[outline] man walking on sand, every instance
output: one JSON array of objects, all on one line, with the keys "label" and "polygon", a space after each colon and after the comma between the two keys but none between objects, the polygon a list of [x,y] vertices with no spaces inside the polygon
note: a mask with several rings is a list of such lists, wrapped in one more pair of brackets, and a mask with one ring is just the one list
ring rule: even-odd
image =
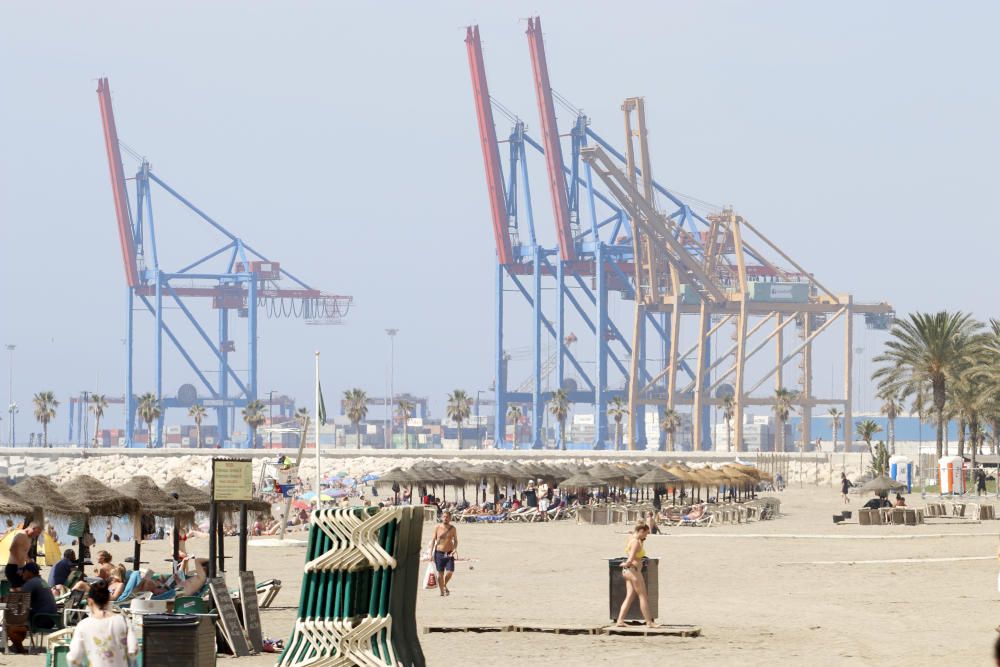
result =
[{"label": "man walking on sand", "polygon": [[33,540],[41,534],[43,528],[38,523],[32,522],[24,529],[17,531],[10,544],[8,562],[5,568],[5,576],[10,583],[11,589],[19,589],[25,583],[21,573],[21,569],[27,564],[29,559],[28,555]]},{"label": "man walking on sand", "polygon": [[437,580],[441,597],[450,595],[448,584],[454,573],[454,565],[458,542],[456,528],[451,522],[451,511],[444,511],[441,523],[435,527],[430,545],[430,551],[434,561],[437,574]]}]

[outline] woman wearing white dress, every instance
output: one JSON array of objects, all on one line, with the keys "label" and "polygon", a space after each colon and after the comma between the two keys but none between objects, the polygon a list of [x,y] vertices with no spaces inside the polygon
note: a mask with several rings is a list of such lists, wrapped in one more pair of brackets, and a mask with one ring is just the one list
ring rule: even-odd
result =
[{"label": "woman wearing white dress", "polygon": [[137,641],[131,626],[120,613],[114,613],[108,609],[110,595],[106,582],[101,581],[91,586],[88,595],[89,616],[81,621],[75,628],[68,657],[69,664],[73,667],[79,667],[86,664],[90,667],[128,667],[129,658],[134,659],[138,651]]}]

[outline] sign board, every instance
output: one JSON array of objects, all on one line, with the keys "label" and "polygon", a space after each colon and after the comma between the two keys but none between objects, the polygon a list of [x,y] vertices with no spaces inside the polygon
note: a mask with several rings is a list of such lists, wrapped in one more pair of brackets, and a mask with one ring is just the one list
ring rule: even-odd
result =
[{"label": "sign board", "polygon": [[252,461],[248,459],[213,459],[213,501],[251,501],[253,496],[253,472]]},{"label": "sign board", "polygon": [[219,617],[218,623],[225,639],[233,653],[237,657],[251,656],[251,651],[248,638],[239,620],[234,603],[225,582],[224,578],[220,577],[210,578],[208,583],[212,598]]},{"label": "sign board", "polygon": [[258,599],[254,574],[251,570],[239,573],[240,580],[241,594],[240,598],[241,602],[244,625],[250,644],[257,653],[263,652],[263,638],[260,617]]}]

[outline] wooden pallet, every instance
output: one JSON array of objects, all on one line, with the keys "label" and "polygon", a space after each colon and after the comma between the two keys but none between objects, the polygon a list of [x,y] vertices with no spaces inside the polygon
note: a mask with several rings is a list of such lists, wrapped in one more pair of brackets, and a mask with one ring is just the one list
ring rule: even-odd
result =
[{"label": "wooden pallet", "polygon": [[538,625],[519,624],[512,626],[512,631],[526,633],[542,633],[572,635],[597,635],[602,633],[603,626],[594,625],[592,626],[568,625]]},{"label": "wooden pallet", "polygon": [[423,634],[434,633],[491,633],[500,632],[541,633],[563,635],[600,635],[645,637],[660,636],[697,637],[701,635],[702,627],[691,625],[665,625],[654,628],[649,628],[641,624],[618,627],[611,625],[547,625],[516,624],[512,625],[470,625],[424,626],[422,630]]},{"label": "wooden pallet", "polygon": [[664,636],[697,637],[701,635],[702,630],[700,626],[686,625],[665,625],[653,628],[646,627],[645,625],[637,625],[621,627],[612,626],[604,626],[602,634],[622,636]]},{"label": "wooden pallet", "polygon": [[436,633],[482,633],[509,632],[513,631],[513,626],[507,625],[472,625],[464,626],[457,625],[453,626],[424,626],[422,629],[423,634]]}]

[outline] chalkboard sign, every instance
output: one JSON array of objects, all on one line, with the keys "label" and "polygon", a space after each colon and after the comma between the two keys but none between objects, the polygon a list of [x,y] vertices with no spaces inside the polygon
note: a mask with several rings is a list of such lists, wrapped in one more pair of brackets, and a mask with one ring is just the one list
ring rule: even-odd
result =
[{"label": "chalkboard sign", "polygon": [[241,600],[242,612],[246,633],[254,650],[259,653],[263,651],[263,639],[255,577],[252,571],[240,572]]},{"label": "chalkboard sign", "polygon": [[242,657],[251,655],[251,651],[246,633],[239,621],[234,603],[225,582],[224,578],[220,577],[209,579],[209,586],[216,610],[219,616],[218,622],[221,627],[223,635],[235,657]]}]

